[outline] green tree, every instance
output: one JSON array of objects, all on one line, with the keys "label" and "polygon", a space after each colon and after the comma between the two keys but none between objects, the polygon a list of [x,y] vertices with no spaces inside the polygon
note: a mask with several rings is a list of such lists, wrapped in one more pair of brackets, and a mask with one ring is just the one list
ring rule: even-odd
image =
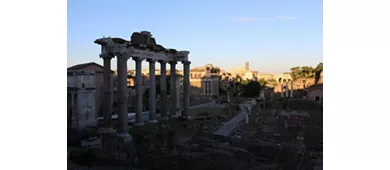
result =
[{"label": "green tree", "polygon": [[300,69],[303,70],[301,72],[302,78],[305,78],[309,75],[310,67],[306,66],[304,66]]},{"label": "green tree", "polygon": [[323,69],[323,64],[324,63],[320,62],[315,69],[315,82],[317,83],[319,81],[321,73],[322,73]]},{"label": "green tree", "polygon": [[290,69],[291,70],[290,74],[293,79],[294,80],[295,80],[302,77],[302,72],[301,67],[297,66]]},{"label": "green tree", "polygon": [[240,75],[236,75],[234,79],[235,81],[240,82],[243,80],[241,76]]},{"label": "green tree", "polygon": [[261,86],[259,82],[255,81],[250,81],[244,88],[243,96],[248,97],[253,97],[257,96],[260,92]]},{"label": "green tree", "polygon": [[315,71],[322,71],[323,69],[323,62],[320,62],[315,69]]},{"label": "green tree", "polygon": [[269,83],[264,79],[263,78],[258,81],[261,87],[263,87]]},{"label": "green tree", "polygon": [[242,80],[240,83],[245,86],[246,85],[251,81],[247,80]]},{"label": "green tree", "polygon": [[293,71],[297,71],[301,69],[299,66],[295,66],[297,67],[293,67],[290,69],[293,73]]}]

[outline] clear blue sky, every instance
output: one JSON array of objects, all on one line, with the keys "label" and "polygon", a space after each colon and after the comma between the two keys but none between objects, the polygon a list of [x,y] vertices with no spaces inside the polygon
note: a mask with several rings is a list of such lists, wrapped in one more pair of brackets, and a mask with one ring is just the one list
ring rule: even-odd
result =
[{"label": "clear blue sky", "polygon": [[[146,30],[151,31],[157,42],[167,48],[172,48],[190,51],[191,67],[196,67],[211,63],[227,70],[234,67],[243,67],[245,61],[249,61],[251,70],[274,73],[288,71],[291,67],[307,65],[314,66],[322,61],[322,0],[151,0],[147,1],[131,0],[68,0],[68,43],[68,66],[86,62],[96,62],[102,65],[102,60],[98,57],[100,50],[99,46],[93,43],[95,39],[105,36],[118,37],[130,39],[132,32]],[[134,62],[129,60],[128,65],[129,69],[134,68]],[[111,64],[116,69],[116,63]],[[146,61],[143,67],[147,66]]]}]

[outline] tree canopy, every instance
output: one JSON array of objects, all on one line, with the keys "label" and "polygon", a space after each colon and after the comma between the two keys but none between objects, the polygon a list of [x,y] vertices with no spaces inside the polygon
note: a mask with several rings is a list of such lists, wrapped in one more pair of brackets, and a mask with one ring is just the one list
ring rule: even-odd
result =
[{"label": "tree canopy", "polygon": [[323,69],[323,64],[324,63],[320,62],[315,69],[315,82],[317,83],[319,81],[321,73],[322,73]]},{"label": "tree canopy", "polygon": [[291,70],[290,74],[294,80],[302,78],[317,78],[317,74],[322,72],[322,62],[318,64],[316,68],[314,68],[310,66],[306,66],[298,67],[300,66],[293,67],[289,70]]},{"label": "tree canopy", "polygon": [[255,97],[259,95],[261,88],[261,86],[259,82],[255,81],[249,81],[247,85],[244,86],[243,96],[248,97]]},{"label": "tree canopy", "polygon": [[268,84],[268,81],[264,80],[266,79],[261,79],[257,82],[259,82],[260,86],[262,86],[262,87]]}]

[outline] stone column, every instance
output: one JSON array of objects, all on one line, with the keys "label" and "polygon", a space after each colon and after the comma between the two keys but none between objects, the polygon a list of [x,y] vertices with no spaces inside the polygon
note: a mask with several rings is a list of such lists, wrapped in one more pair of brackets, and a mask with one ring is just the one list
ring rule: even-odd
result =
[{"label": "stone column", "polygon": [[167,89],[166,66],[166,61],[160,60],[159,59],[160,67],[160,75],[161,73],[160,80],[160,92],[161,102],[160,111],[161,117],[163,120],[167,120],[168,119],[167,112]]},{"label": "stone column", "polygon": [[150,59],[146,60],[149,62],[149,120],[151,123],[155,123],[157,122],[156,109],[156,88],[155,71],[155,66],[156,60]]},{"label": "stone column", "polygon": [[201,81],[202,85],[201,85],[203,93],[203,95],[206,95],[206,84],[205,80],[202,79]]},{"label": "stone column", "polygon": [[208,95],[209,94],[208,81],[209,80],[205,80],[205,92],[206,90],[205,94]]},{"label": "stone column", "polygon": [[211,77],[210,84],[210,95],[214,95],[214,89],[213,85],[214,85]]},{"label": "stone column", "polygon": [[143,108],[142,101],[142,91],[143,87],[142,80],[143,80],[142,73],[142,64],[143,58],[134,57],[133,59],[136,63],[136,79],[135,83],[136,89],[136,103],[135,107],[136,111],[136,117],[135,115],[136,120],[135,121],[135,125],[143,125],[142,114],[142,106]]},{"label": "stone column", "polygon": [[286,99],[288,96],[288,82],[286,82],[286,87],[285,91],[286,95]]},{"label": "stone column", "polygon": [[206,86],[205,84],[206,90],[206,95],[209,95],[209,81],[207,79],[205,82]]},{"label": "stone column", "polygon": [[208,91],[209,89],[208,94],[209,95],[211,95],[211,90],[212,92],[211,85],[211,80],[208,80],[207,83],[208,84],[207,87]]},{"label": "stone column", "polygon": [[293,96],[293,81],[291,81],[290,97],[292,98]]},{"label": "stone column", "polygon": [[230,103],[230,88],[227,92],[227,102]]},{"label": "stone column", "polygon": [[175,93],[176,97],[176,109],[179,110],[181,109],[181,101],[180,103],[181,97],[180,99],[181,91],[181,87],[180,78],[177,78],[176,76],[176,86],[175,84],[176,91],[176,95]]},{"label": "stone column", "polygon": [[[111,59],[115,56],[111,55],[100,55],[100,58],[103,58],[104,62],[103,65],[104,69],[103,78],[103,87],[104,91],[103,106],[103,115],[104,123],[103,127],[100,131],[104,133],[111,133],[114,131],[112,127],[111,120],[113,108],[113,83],[114,85],[111,69]],[[72,110],[73,114],[75,113],[75,110]]]},{"label": "stone column", "polygon": [[175,116],[176,114],[176,66],[177,62],[175,61],[171,61],[169,62],[170,66],[170,94],[171,98],[170,105],[170,116]]},{"label": "stone column", "polygon": [[283,99],[284,95],[284,87],[282,82],[281,84],[281,96]]},{"label": "stone column", "polygon": [[208,79],[206,82],[206,94],[209,95],[210,95],[210,83]]},{"label": "stone column", "polygon": [[210,91],[209,95],[213,95],[212,82],[211,78],[209,81],[209,91],[210,89],[209,93]]},{"label": "stone column", "polygon": [[190,68],[190,61],[183,61],[184,76],[183,85],[183,97],[184,103],[182,116],[186,118],[189,118],[190,99],[190,92],[189,94],[190,82],[189,76]]},{"label": "stone column", "polygon": [[118,54],[117,56],[117,60],[118,78],[117,76],[118,84],[118,100],[117,104],[118,112],[118,124],[117,133],[120,134],[128,134],[128,122],[127,101],[128,92],[127,87],[127,62],[129,58],[130,57],[124,54]]}]

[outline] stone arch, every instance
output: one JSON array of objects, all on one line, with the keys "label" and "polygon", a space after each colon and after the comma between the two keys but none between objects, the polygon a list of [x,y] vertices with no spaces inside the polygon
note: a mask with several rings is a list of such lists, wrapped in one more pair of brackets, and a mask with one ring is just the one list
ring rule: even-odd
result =
[{"label": "stone arch", "polygon": [[282,78],[280,76],[278,79],[278,82],[282,82]]}]

